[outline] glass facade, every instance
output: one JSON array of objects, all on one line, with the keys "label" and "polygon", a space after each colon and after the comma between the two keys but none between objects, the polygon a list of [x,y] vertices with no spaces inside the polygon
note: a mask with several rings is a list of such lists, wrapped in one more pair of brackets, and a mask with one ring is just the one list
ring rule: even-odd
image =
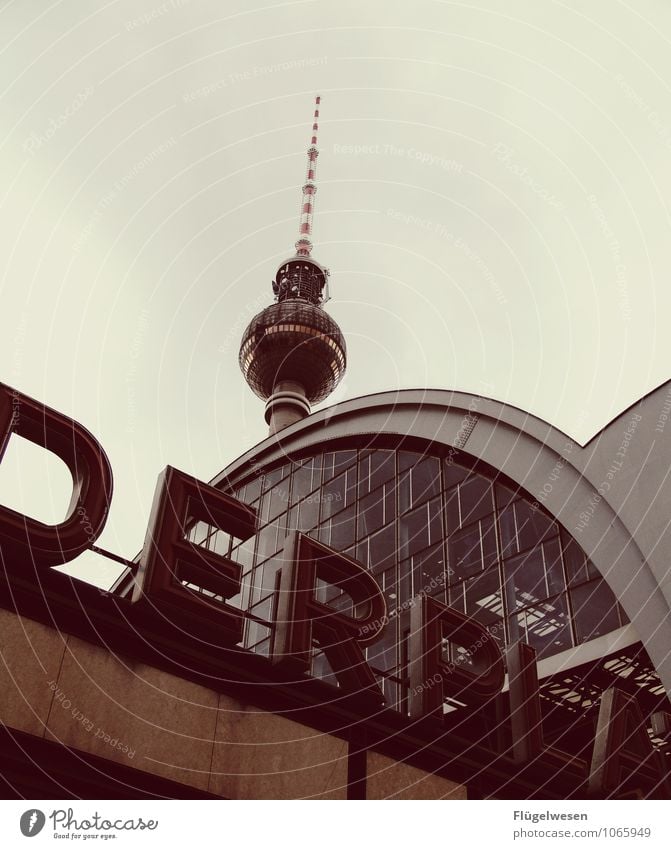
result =
[{"label": "glass facade", "polygon": [[[283,542],[290,529],[301,531],[355,558],[375,576],[387,602],[389,621],[379,642],[367,650],[369,663],[378,674],[390,706],[404,711],[406,695],[407,636],[409,632],[411,599],[421,591],[481,621],[501,644],[521,638],[533,646],[541,659],[613,630],[627,621],[612,592],[574,540],[541,508],[534,509],[526,494],[459,463],[436,456],[403,450],[354,449],[324,452],[296,462],[282,464],[233,491],[234,495],[254,507],[259,515],[258,535],[243,545],[201,523],[192,532],[191,539],[242,564],[244,574],[242,591],[232,602],[250,613],[243,645],[261,653],[268,653]],[[322,600],[346,610],[350,599],[325,585]],[[334,680],[325,657],[315,652],[312,675]]]}]

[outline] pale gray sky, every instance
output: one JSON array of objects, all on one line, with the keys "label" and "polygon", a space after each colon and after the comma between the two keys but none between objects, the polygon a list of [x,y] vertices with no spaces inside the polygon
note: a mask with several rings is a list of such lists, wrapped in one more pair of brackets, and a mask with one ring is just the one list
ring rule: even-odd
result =
[{"label": "pale gray sky", "polygon": [[[669,377],[667,320],[670,310],[671,7],[665,2],[486,0],[477,3],[299,0],[295,2],[202,1],[16,2],[0,7],[0,197],[2,318],[0,379],[78,420],[96,435],[110,456],[116,481],[111,517],[99,544],[128,557],[140,549],[157,476],[167,463],[206,479],[266,435],[262,404],[247,388],[237,366],[238,341],[249,318],[272,299],[269,283],[279,262],[293,252],[314,94],[322,94],[314,257],[332,269],[330,310],[347,336],[350,369],[332,401],[389,389],[426,386],[471,391],[519,405],[584,441],[630,403]],[[68,476],[56,465],[12,447],[0,469],[0,500],[52,522],[62,517],[68,498]]]}]

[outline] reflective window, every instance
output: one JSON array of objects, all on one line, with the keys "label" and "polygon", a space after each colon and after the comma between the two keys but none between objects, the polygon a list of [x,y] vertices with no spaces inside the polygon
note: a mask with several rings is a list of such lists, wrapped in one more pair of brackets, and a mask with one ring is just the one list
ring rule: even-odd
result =
[{"label": "reflective window", "polygon": [[[327,452],[273,469],[235,491],[260,512],[257,539],[242,545],[199,524],[191,533],[200,544],[224,554],[233,546],[230,556],[243,565],[243,591],[231,602],[251,611],[266,624],[247,625],[244,645],[268,653],[273,604],[285,535],[297,529],[354,558],[372,572],[386,598],[390,619],[380,643],[368,649],[369,659],[394,704],[407,704],[407,691],[401,674],[407,663],[407,647],[402,638],[409,628],[410,599],[423,592],[447,603],[483,623],[501,644],[514,639],[526,639],[541,656],[548,656],[615,629],[627,621],[611,591],[578,545],[542,508],[532,506],[521,489],[469,469],[453,448],[448,460],[412,451],[366,449]],[[331,606],[351,613],[350,598],[324,586],[320,591]],[[324,655],[315,650],[312,673],[336,683]]]},{"label": "reflective window", "polygon": [[614,605],[612,593],[603,580],[597,580],[573,588],[570,593],[573,609],[573,615],[575,623],[577,642],[580,643],[597,636],[608,633],[623,624],[620,617],[620,610],[618,605]]}]

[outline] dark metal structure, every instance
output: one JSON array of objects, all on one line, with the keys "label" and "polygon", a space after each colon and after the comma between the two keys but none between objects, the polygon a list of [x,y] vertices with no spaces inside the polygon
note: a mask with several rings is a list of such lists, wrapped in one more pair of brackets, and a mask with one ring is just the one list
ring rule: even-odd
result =
[{"label": "dark metal structure", "polygon": [[240,366],[250,387],[258,397],[267,401],[279,383],[290,381],[299,382],[310,405],[324,400],[342,378],[346,365],[346,352],[344,339],[339,327],[322,309],[302,299],[286,299],[265,309],[252,320],[244,333],[240,350]]}]

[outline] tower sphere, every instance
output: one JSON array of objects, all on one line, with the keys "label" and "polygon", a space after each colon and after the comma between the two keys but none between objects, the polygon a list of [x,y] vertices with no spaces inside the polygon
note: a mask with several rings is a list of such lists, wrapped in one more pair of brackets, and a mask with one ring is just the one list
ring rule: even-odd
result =
[{"label": "tower sphere", "polygon": [[254,317],[243,334],[239,360],[246,381],[257,396],[267,401],[278,385],[287,381],[301,386],[309,403],[314,404],[324,400],[342,380],[346,366],[346,346],[342,332],[333,319],[322,309],[305,300],[288,298],[268,307]]}]

